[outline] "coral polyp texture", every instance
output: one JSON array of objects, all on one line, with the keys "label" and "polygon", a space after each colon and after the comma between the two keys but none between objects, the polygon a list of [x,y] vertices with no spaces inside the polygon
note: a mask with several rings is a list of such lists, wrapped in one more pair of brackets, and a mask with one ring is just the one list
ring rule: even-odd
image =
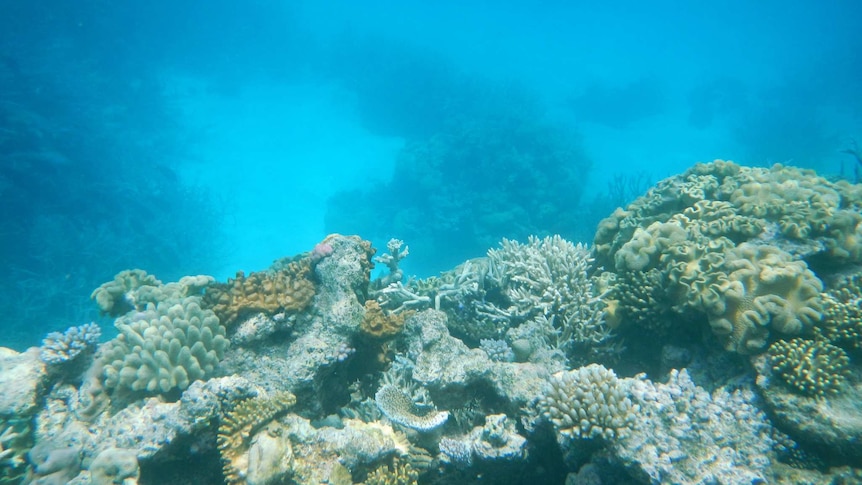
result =
[{"label": "coral polyp texture", "polygon": [[252,436],[278,415],[286,411],[296,403],[296,397],[289,392],[284,391],[268,396],[261,396],[241,401],[231,410],[222,416],[218,431],[218,446],[223,462],[225,477],[228,483],[244,483],[243,472],[249,468],[249,457],[248,453],[251,442]]},{"label": "coral polyp texture", "polygon": [[[659,271],[658,281],[664,281],[663,294],[649,293],[678,315],[705,314],[713,330],[726,349],[742,353],[761,353],[773,338],[806,334],[822,319],[825,306],[822,283],[808,265],[826,268],[862,262],[862,216],[859,209],[862,197],[857,187],[845,182],[832,182],[811,171],[777,165],[767,169],[742,167],[731,162],[699,163],[683,174],[661,181],[644,195],[600,223],[595,239],[597,263],[616,273],[618,285],[644,280],[639,273]],[[653,308],[620,309],[622,315],[662,315]],[[639,302],[627,301],[627,305],[638,308]]]},{"label": "coral polyp texture", "polygon": [[266,271],[254,272],[247,276],[242,272],[238,272],[235,278],[223,283],[211,285],[204,296],[204,305],[215,312],[225,326],[230,326],[242,318],[258,313],[272,315],[281,312],[300,312],[308,306],[315,292],[315,287],[310,278],[312,267],[312,257],[306,257]]},{"label": "coral polyp texture", "polygon": [[625,434],[632,425],[639,407],[632,403],[622,382],[613,371],[598,364],[591,364],[579,369],[557,373],[551,378],[537,402],[537,411],[547,420],[552,423],[560,441],[564,444],[576,439],[586,439],[601,438],[609,440]]},{"label": "coral polyp texture", "polygon": [[43,340],[40,350],[40,357],[47,364],[56,365],[72,361],[80,355],[93,351],[98,344],[101,334],[101,329],[94,323],[71,327],[64,332],[50,332]]},{"label": "coral polyp texture", "polygon": [[193,296],[180,299],[171,299],[154,304],[150,303],[144,311],[130,313],[118,319],[116,325],[120,333],[117,338],[107,344],[103,354],[105,384],[107,388],[154,393],[166,393],[174,389],[185,390],[191,382],[210,376],[229,345],[224,328],[212,311],[201,308],[200,297]]},{"label": "coral polyp texture", "polygon": [[380,388],[375,395],[375,401],[380,411],[393,422],[418,431],[431,431],[445,424],[449,416],[448,411],[438,411],[430,409],[424,409],[414,403],[411,397],[394,385],[388,384]]},{"label": "coral polyp texture", "polygon": [[850,373],[849,358],[846,352],[838,347],[822,341],[815,341],[798,338],[787,341],[781,340],[774,343],[769,347],[768,352],[773,369],[785,382],[795,390],[804,395],[819,397],[825,397],[839,392],[846,383]]}]

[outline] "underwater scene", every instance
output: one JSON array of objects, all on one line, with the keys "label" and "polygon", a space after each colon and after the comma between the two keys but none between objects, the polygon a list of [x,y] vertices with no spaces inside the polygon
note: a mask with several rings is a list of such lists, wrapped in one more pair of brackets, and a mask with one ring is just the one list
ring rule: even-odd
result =
[{"label": "underwater scene", "polygon": [[862,4],[856,1],[590,2],[204,0],[138,2],[9,0],[0,3],[0,257],[6,276],[0,283],[0,484],[288,485],[549,484],[862,485]]}]

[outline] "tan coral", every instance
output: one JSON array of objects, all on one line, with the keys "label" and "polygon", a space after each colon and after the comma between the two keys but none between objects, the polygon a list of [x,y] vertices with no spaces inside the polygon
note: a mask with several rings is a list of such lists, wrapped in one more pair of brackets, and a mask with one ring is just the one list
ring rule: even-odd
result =
[{"label": "tan coral", "polygon": [[821,295],[822,283],[807,267],[804,262],[792,259],[790,255],[774,247],[753,245],[746,243],[729,252],[726,267],[728,278],[720,289],[725,301],[725,311],[709,313],[710,323],[714,331],[721,337],[726,348],[742,353],[750,353],[762,350],[768,342],[770,331],[785,335],[797,335],[811,329],[822,317],[824,302]]},{"label": "tan coral", "polygon": [[208,289],[204,299],[205,304],[214,311],[225,326],[229,326],[245,316],[261,312],[270,315],[283,311],[296,312],[304,310],[310,303],[315,293],[315,287],[311,278],[312,260],[307,257],[287,264],[284,268],[272,271],[254,272],[247,276],[242,272],[238,272],[235,279],[230,280],[226,283],[213,285]]},{"label": "tan coral", "polygon": [[377,339],[382,339],[391,337],[397,334],[403,329],[406,317],[413,312],[402,312],[397,314],[384,311],[376,300],[369,300],[365,302],[365,313],[360,326],[361,331],[367,336]]},{"label": "tan coral", "polygon": [[218,447],[222,457],[225,479],[229,484],[245,483],[250,464],[255,465],[254,458],[250,458],[249,451],[253,445],[252,438],[276,417],[286,411],[296,403],[296,397],[288,391],[282,391],[271,396],[257,397],[242,401],[222,417],[218,432]]}]

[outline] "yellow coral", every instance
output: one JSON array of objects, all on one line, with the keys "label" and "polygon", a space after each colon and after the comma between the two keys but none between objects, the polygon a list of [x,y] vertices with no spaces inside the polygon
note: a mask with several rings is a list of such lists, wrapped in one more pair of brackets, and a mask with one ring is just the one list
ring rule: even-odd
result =
[{"label": "yellow coral", "polygon": [[418,483],[418,479],[419,473],[408,463],[395,458],[391,465],[382,465],[369,473],[363,485],[414,485]]}]

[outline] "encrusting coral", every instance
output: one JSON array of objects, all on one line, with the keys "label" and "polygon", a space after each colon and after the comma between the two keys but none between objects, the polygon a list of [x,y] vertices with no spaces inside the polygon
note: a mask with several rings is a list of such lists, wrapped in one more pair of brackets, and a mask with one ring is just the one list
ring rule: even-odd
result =
[{"label": "encrusting coral", "polygon": [[798,392],[808,396],[821,397],[837,394],[845,384],[849,375],[849,356],[840,348],[822,341],[816,341],[796,338],[788,341],[780,340],[774,343],[769,347],[768,352],[773,370],[789,385]]},{"label": "encrusting coral", "polygon": [[269,396],[261,396],[241,401],[234,408],[223,415],[218,432],[218,446],[223,462],[224,475],[228,483],[243,483],[245,474],[249,467],[249,457],[248,453],[252,436],[270,421],[293,406],[296,402],[296,398],[291,392],[281,391]]},{"label": "encrusting coral", "polygon": [[364,335],[377,339],[381,339],[391,337],[399,333],[403,328],[406,317],[410,315],[410,312],[405,312],[397,313],[384,311],[376,300],[367,300],[365,303],[365,313],[360,328]]},{"label": "encrusting coral", "polygon": [[251,273],[247,276],[241,271],[237,273],[235,278],[225,283],[214,284],[209,287],[204,297],[204,306],[213,310],[225,326],[230,326],[242,318],[257,313],[264,313],[271,316],[279,312],[300,312],[308,306],[315,292],[315,286],[311,279],[312,257],[305,257],[298,260],[289,262],[281,267],[265,271]]}]

